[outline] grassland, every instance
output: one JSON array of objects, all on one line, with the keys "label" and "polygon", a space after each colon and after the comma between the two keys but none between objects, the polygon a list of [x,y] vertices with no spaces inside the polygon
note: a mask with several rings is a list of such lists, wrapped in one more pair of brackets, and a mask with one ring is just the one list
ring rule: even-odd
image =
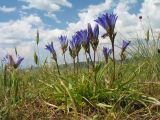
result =
[{"label": "grassland", "polygon": [[[160,119],[160,54],[157,50],[158,41],[153,41],[148,42],[144,40],[143,42],[137,42],[136,46],[130,46],[131,49],[127,50],[130,54],[130,58],[122,63],[116,61],[115,81],[111,87],[109,83],[112,79],[113,71],[113,67],[112,60],[109,60],[108,64],[105,64],[104,61],[98,61],[94,71],[90,63],[89,70],[86,62],[80,64],[76,64],[76,69],[74,74],[73,65],[64,66],[60,66],[60,75],[57,71],[56,66],[45,63],[36,68],[20,69],[12,69],[14,68],[7,69],[1,68],[0,77],[0,119],[9,120],[52,120],[123,120],[156,120]],[[95,83],[95,72],[96,74],[96,83]]]}]

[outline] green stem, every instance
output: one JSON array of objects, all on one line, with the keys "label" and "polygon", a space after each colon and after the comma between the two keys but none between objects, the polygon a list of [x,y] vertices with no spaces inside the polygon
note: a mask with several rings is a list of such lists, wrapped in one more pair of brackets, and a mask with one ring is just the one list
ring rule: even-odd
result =
[{"label": "green stem", "polygon": [[59,66],[57,61],[56,59],[56,64],[58,72],[59,76],[60,74]]},{"label": "green stem", "polygon": [[67,66],[68,66],[66,61],[65,52],[64,55],[64,60],[66,68],[66,73],[67,71]]},{"label": "green stem", "polygon": [[6,83],[7,79],[6,80],[7,74],[7,66],[5,64],[4,71],[4,84],[3,82],[4,86],[4,89],[6,87]]},{"label": "green stem", "polygon": [[96,93],[97,85],[97,81],[96,77],[97,79],[96,74],[96,51],[94,49],[94,69],[93,67],[94,71],[94,96]]},{"label": "green stem", "polygon": [[87,53],[85,51],[86,61],[88,65],[88,74],[89,72],[89,61],[87,57]]},{"label": "green stem", "polygon": [[120,58],[121,65],[122,67],[123,61],[123,52],[121,52],[120,56],[121,60]]},{"label": "green stem", "polygon": [[74,72],[75,74],[75,58],[73,58],[73,60]]},{"label": "green stem", "polygon": [[95,67],[96,61],[95,57],[96,59],[96,51],[94,49],[94,69]]},{"label": "green stem", "polygon": [[79,56],[77,54],[77,74],[78,74],[79,62]]},{"label": "green stem", "polygon": [[7,86],[7,66],[5,64],[4,69],[4,80],[3,78],[4,82],[3,80],[4,84],[3,82],[4,91],[5,99],[6,97],[6,92],[7,88],[6,90]]},{"label": "green stem", "polygon": [[94,69],[94,64],[90,53],[89,52],[89,57],[91,61],[92,66]]},{"label": "green stem", "polygon": [[113,61],[113,74],[112,78],[113,76],[111,83],[111,88],[115,80],[115,57],[114,44],[114,40],[112,38],[112,49]]}]

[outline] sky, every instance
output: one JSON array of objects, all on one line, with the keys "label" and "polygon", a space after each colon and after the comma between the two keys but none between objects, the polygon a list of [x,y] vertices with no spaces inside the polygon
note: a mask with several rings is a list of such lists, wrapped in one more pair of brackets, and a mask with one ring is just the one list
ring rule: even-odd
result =
[{"label": "sky", "polygon": [[[143,36],[144,31],[142,29],[143,27],[146,31],[149,27],[149,23],[151,25],[155,33],[160,32],[160,0],[0,0],[0,60],[7,54],[15,54],[14,48],[16,47],[19,55],[25,57],[24,62],[25,66],[32,65],[34,64],[33,59],[33,55],[35,51],[39,51],[39,55],[42,61],[48,56],[50,57],[49,53],[44,49],[46,44],[53,41],[58,57],[59,63],[63,63],[63,58],[61,54],[60,45],[58,39],[59,35],[66,35],[70,41],[73,34],[77,31],[82,29],[86,29],[89,22],[93,27],[96,23],[94,21],[96,18],[106,12],[111,13],[115,13],[119,16],[116,25],[117,36],[116,37],[116,44],[121,46],[122,40],[128,40],[135,41],[137,34]],[[38,48],[37,48],[35,40],[37,29],[39,30],[40,34],[40,43]],[[105,39],[99,38],[101,46],[108,46],[104,43],[110,43],[109,39]],[[100,36],[105,32],[101,26],[100,29]],[[141,23],[138,16],[142,16],[143,18]],[[82,60],[83,58],[83,50],[80,55]],[[69,54],[67,57],[68,61],[71,61]],[[101,55],[102,53],[98,53]]]}]

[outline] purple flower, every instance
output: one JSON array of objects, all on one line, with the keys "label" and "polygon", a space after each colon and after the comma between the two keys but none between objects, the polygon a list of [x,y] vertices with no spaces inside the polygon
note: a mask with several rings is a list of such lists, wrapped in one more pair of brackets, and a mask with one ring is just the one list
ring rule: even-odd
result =
[{"label": "purple flower", "polygon": [[11,55],[7,55],[2,59],[2,63],[6,65],[11,63],[10,62],[9,56]]},{"label": "purple flower", "polygon": [[57,57],[56,52],[53,46],[53,42],[51,42],[51,44],[46,45],[46,48],[45,49],[49,51],[53,56],[53,58],[56,62],[57,61]]},{"label": "purple flower", "polygon": [[78,49],[82,46],[81,45],[82,41],[81,40],[78,35],[79,34],[74,34],[76,35],[72,36],[72,40],[77,50]]},{"label": "purple flower", "polygon": [[14,60],[12,56],[13,55],[7,55],[2,59],[2,63],[8,66],[15,67],[13,68],[18,68],[21,63],[24,59],[23,57],[18,56],[17,60],[15,62]]},{"label": "purple flower", "polygon": [[78,31],[77,34],[82,43],[82,47],[86,50],[85,51],[89,53],[89,43],[88,34],[87,30],[80,30],[82,31]]},{"label": "purple flower", "polygon": [[24,58],[20,56],[19,55],[15,65],[15,68],[17,68],[21,63],[24,59]]},{"label": "purple flower", "polygon": [[95,40],[98,40],[99,32],[99,27],[97,23],[96,26],[94,28],[93,35]]},{"label": "purple flower", "polygon": [[72,36],[72,41],[70,41],[69,52],[70,50],[70,54],[74,59],[77,55],[78,57],[79,52],[81,48],[81,42],[82,44],[80,37],[79,38],[78,34],[74,34],[76,35]]},{"label": "purple flower", "polygon": [[130,43],[130,41],[124,40],[123,41],[123,45],[122,45],[120,57],[121,57],[121,61],[123,61],[127,58],[126,57],[125,53],[124,53],[126,49]]},{"label": "purple flower", "polygon": [[105,59],[106,63],[108,63],[108,58],[112,51],[113,50],[105,47],[103,47],[103,52]]},{"label": "purple flower", "polygon": [[112,13],[113,14],[111,14],[105,13],[107,14],[103,14],[100,18],[99,16],[98,19],[94,20],[99,24],[108,32],[109,30],[114,31],[115,26],[118,16],[117,15]]},{"label": "purple flower", "polygon": [[111,54],[112,51],[113,50],[105,47],[103,47],[103,50],[104,56],[107,56]]},{"label": "purple flower", "polygon": [[89,22],[88,27],[88,37],[92,46],[93,50],[96,51],[99,41],[98,37],[99,35],[99,27],[96,23],[96,25],[93,30],[91,26]]},{"label": "purple flower", "polygon": [[61,46],[63,54],[66,52],[68,45],[68,43],[67,36],[62,36],[62,35],[57,39],[59,39]]},{"label": "purple flower", "polygon": [[53,46],[53,42],[51,42],[51,44],[46,45],[46,48],[44,48],[50,52],[50,53],[54,53],[55,51]]},{"label": "purple flower", "polygon": [[130,43],[130,41],[124,40],[123,41],[122,50],[125,51],[125,50],[128,46]]}]

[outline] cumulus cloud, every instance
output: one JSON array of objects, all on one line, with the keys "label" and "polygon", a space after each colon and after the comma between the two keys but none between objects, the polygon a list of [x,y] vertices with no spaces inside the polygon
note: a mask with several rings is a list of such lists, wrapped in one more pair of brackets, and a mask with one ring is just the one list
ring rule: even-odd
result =
[{"label": "cumulus cloud", "polygon": [[31,16],[23,16],[22,18],[15,21],[11,20],[8,22],[0,22],[0,37],[1,35],[0,41],[1,45],[7,43],[7,45],[11,44],[14,45],[12,44],[18,45],[20,41],[21,42],[26,41],[30,41],[30,37],[34,35],[34,32],[33,31],[38,27],[44,26],[43,25],[43,23],[39,17],[37,16],[29,15]]},{"label": "cumulus cloud", "polygon": [[55,12],[60,11],[62,5],[63,6],[71,8],[72,6],[72,4],[67,0],[19,0],[24,2],[28,4],[27,5],[23,5],[22,8],[23,9],[32,9],[32,8],[44,11],[45,13],[46,11],[45,16],[47,16],[53,19],[58,23],[60,23],[60,20],[56,17]]},{"label": "cumulus cloud", "polygon": [[57,17],[56,15],[49,12],[47,14],[43,14],[46,16],[56,21],[56,23],[61,23],[61,22]]},{"label": "cumulus cloud", "polygon": [[128,39],[132,37],[135,37],[137,32],[138,32],[140,28],[140,24],[139,24],[140,22],[138,17],[139,16],[134,13],[131,14],[129,11],[130,10],[132,5],[136,4],[136,1],[126,1],[122,0],[122,1],[118,3],[114,10],[114,14],[115,12],[118,16],[117,24],[116,29],[118,33],[117,36],[118,34],[119,39]]},{"label": "cumulus cloud", "polygon": [[[39,52],[43,54],[40,54],[41,59],[42,58],[46,57],[46,55],[44,49],[44,45],[48,43],[46,42],[53,41],[56,46],[58,41],[57,39],[58,37],[59,36],[65,32],[64,30],[56,29],[51,29],[47,28],[39,16],[34,15],[30,15],[28,16],[22,16],[20,19],[16,20],[11,20],[7,22],[0,22],[0,58],[6,54],[14,54],[14,48],[16,47],[18,51],[18,52],[21,56],[25,56],[25,62],[24,60],[25,65],[33,64],[33,55],[34,51],[38,51],[37,48],[35,40],[36,36],[37,29],[38,29],[40,33],[40,37]],[[57,45],[56,50],[60,49],[59,48]]]},{"label": "cumulus cloud", "polygon": [[160,21],[160,13],[159,15],[160,7],[160,1],[158,0],[145,0],[142,5],[142,8],[140,9],[140,13],[143,17],[144,15],[144,18],[146,21],[151,23],[152,27],[154,27],[156,29],[160,28],[159,19]]},{"label": "cumulus cloud", "polygon": [[0,12],[8,13],[16,11],[16,7],[12,7],[0,6]]},{"label": "cumulus cloud", "polygon": [[72,32],[72,34],[76,31],[82,29],[86,29],[88,23],[92,23],[90,24],[95,25],[94,18],[95,20],[97,16],[101,13],[103,13],[103,12],[108,10],[111,9],[112,5],[114,5],[113,1],[111,0],[107,0],[103,3],[101,3],[97,5],[89,5],[88,8],[81,10],[78,14],[80,20],[77,22],[72,23],[68,23],[68,25],[67,30],[69,35],[71,35]]},{"label": "cumulus cloud", "polygon": [[[130,8],[131,10],[132,6],[136,5],[138,1],[133,2],[121,0],[123,1],[119,2],[114,10],[114,12],[118,14],[119,18],[118,16],[117,26],[116,26],[118,33],[118,40],[119,38],[123,39],[136,40],[136,36],[139,35],[140,37],[144,37],[144,32],[148,30],[150,26],[150,24],[156,34],[157,31],[160,31],[160,23],[159,25],[160,14],[158,14],[159,9],[160,11],[160,6],[156,5],[158,4],[157,0],[144,0],[144,1],[141,6],[138,13],[130,13]],[[140,16],[142,16],[142,23],[140,22],[139,17]]]}]

